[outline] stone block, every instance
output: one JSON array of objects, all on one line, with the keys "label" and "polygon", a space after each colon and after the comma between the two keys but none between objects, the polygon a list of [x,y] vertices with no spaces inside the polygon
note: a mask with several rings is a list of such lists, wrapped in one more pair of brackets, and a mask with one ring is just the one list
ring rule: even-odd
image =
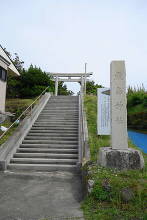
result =
[{"label": "stone block", "polygon": [[111,87],[110,92],[110,97],[111,105],[110,103],[111,115],[111,143],[112,149],[121,150],[128,149],[128,144],[127,125],[127,111],[126,104],[127,106],[126,91],[126,75],[125,62],[123,61],[113,61],[111,62],[110,71],[110,83]]},{"label": "stone block", "polygon": [[120,170],[141,169],[144,167],[144,160],[141,152],[140,151],[135,149],[129,148],[125,150],[115,150],[109,147],[102,147],[104,148],[100,148],[98,161],[99,165],[104,166],[102,167],[113,168]]}]

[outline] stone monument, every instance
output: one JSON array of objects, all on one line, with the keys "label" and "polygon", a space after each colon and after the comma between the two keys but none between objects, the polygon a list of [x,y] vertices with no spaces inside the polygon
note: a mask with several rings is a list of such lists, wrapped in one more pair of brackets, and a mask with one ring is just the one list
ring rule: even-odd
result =
[{"label": "stone monument", "polygon": [[98,161],[101,166],[123,170],[132,169],[142,169],[144,165],[144,160],[142,155],[140,151],[130,148],[128,148],[127,122],[127,112],[126,85],[126,77],[125,62],[123,61],[112,61],[110,68],[110,99],[111,121],[111,147],[105,147],[100,149],[99,154],[99,159]]}]

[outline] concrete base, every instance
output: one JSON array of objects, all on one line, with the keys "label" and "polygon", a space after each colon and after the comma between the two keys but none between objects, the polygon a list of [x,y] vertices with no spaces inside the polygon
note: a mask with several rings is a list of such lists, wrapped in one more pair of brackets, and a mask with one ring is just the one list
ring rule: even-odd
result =
[{"label": "concrete base", "polygon": [[102,147],[104,148],[100,148],[98,162],[100,166],[111,168],[115,168],[119,170],[123,170],[138,169],[142,169],[144,166],[144,160],[142,155],[140,151],[130,148],[129,148],[126,150],[115,150],[109,147]]}]

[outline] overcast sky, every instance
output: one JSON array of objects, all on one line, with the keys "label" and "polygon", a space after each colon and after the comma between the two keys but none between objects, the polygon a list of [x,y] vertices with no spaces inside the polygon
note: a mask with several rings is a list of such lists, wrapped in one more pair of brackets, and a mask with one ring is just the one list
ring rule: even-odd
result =
[{"label": "overcast sky", "polygon": [[[0,44],[12,53],[17,52],[22,60],[25,62],[25,67],[28,67],[31,63],[41,67],[44,71],[61,72],[84,72],[84,63],[87,62],[87,70],[94,72],[92,79],[97,83],[109,87],[110,71],[110,62],[113,60],[125,60],[127,73],[127,85],[137,86],[143,84],[147,89],[147,0],[59,0],[26,0],[22,1],[18,0],[0,0],[0,19],[1,23],[0,40]],[[79,86],[72,83],[69,88],[76,91]]]}]

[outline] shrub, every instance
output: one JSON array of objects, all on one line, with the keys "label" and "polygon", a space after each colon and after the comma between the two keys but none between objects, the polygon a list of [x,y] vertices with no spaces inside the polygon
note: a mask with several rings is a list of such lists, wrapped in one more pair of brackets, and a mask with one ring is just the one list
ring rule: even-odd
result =
[{"label": "shrub", "polygon": [[132,93],[132,94],[128,96],[128,107],[132,107],[137,105],[143,103],[144,99],[144,93],[140,92],[135,92],[137,93]]},{"label": "shrub", "polygon": [[140,113],[129,114],[128,117],[128,127],[136,129],[147,129],[147,112],[138,112]]},{"label": "shrub", "polygon": [[147,92],[144,96],[143,105],[145,107],[147,107]]}]

